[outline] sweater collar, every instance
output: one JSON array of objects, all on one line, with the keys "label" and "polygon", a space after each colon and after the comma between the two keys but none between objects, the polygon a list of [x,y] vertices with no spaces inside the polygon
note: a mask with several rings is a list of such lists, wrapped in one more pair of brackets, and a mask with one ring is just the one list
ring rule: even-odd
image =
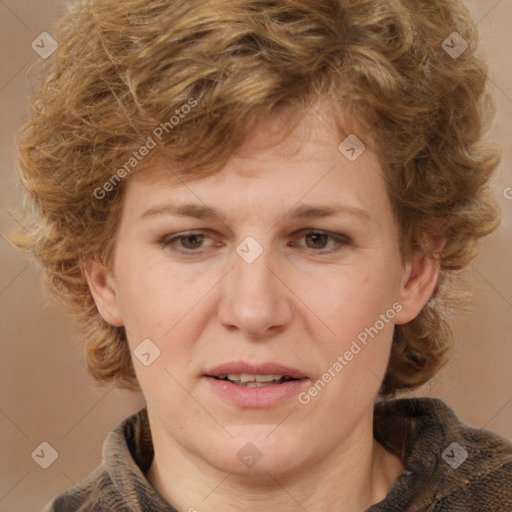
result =
[{"label": "sweater collar", "polygon": [[[406,470],[393,484],[384,500],[369,508],[369,512],[381,512],[389,510],[404,510],[417,493],[431,487],[433,495],[440,481],[443,485],[438,490],[438,495],[447,493],[466,479],[468,470],[474,475],[474,467],[466,469],[462,463],[463,471],[451,472],[447,471],[448,465],[442,457],[443,451],[453,442],[464,443],[460,427],[468,428],[460,422],[451,409],[440,400],[432,398],[413,398],[380,402],[375,405],[374,416],[374,437],[382,446],[402,460]],[[141,504],[137,510],[160,510],[166,512],[177,512],[160,495],[145,476],[152,463],[154,452],[146,406],[137,412],[126,418],[111,430],[103,446],[103,455],[104,463],[114,484],[121,495],[128,497],[135,503]]]}]

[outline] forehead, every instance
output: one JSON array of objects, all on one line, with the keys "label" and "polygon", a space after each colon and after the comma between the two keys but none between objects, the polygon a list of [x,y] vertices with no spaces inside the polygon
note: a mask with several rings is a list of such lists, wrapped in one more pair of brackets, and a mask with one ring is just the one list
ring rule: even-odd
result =
[{"label": "forehead", "polygon": [[224,211],[226,217],[241,213],[263,216],[267,212],[275,214],[279,211],[289,210],[298,204],[342,206],[346,209],[358,209],[366,211],[377,220],[390,208],[382,172],[376,155],[362,144],[364,135],[346,134],[340,139],[332,113],[324,105],[305,113],[293,131],[287,130],[282,118],[265,118],[258,123],[249,135],[244,145],[234,154],[220,170],[206,177],[195,178],[187,172],[179,172],[172,162],[161,161],[135,175],[131,178],[125,191],[125,200],[131,204],[130,210],[143,214],[142,209],[157,209],[174,202],[197,206],[188,210],[189,214],[192,210],[197,218],[207,216],[209,206],[215,205],[215,211]]}]

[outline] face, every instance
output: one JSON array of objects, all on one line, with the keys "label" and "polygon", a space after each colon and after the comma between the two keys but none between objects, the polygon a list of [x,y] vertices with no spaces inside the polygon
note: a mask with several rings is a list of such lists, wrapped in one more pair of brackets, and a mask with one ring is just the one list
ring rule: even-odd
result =
[{"label": "face", "polygon": [[[105,318],[114,324],[125,326],[136,372],[146,400],[155,444],[170,444],[222,471],[240,473],[249,470],[238,457],[251,451],[246,443],[251,442],[262,456],[251,472],[292,472],[307,468],[316,460],[325,460],[371,438],[372,408],[386,369],[395,324],[407,322],[416,315],[424,298],[415,297],[411,264],[401,264],[397,230],[377,157],[367,149],[353,162],[338,150],[339,141],[327,107],[322,114],[306,114],[297,129],[277,146],[272,136],[272,120],[258,124],[248,144],[217,174],[191,182],[177,177],[171,166],[157,165],[134,176],[126,188],[112,271],[108,279],[111,295],[104,291]],[[247,373],[284,374],[287,370],[256,367],[270,362],[298,371],[304,378],[291,382],[258,387],[245,387],[210,377],[217,366],[232,363],[248,364]],[[147,365],[132,354],[138,349]],[[233,374],[245,373],[235,366]]]}]

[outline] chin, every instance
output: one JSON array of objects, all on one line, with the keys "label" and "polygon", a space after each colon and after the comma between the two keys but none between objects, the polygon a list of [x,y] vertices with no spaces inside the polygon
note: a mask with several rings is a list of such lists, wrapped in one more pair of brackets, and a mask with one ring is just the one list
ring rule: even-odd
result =
[{"label": "chin", "polygon": [[[250,475],[255,476],[260,475],[267,478],[269,473],[273,475],[286,473],[295,470],[304,460],[304,443],[283,428],[281,433],[277,433],[280,428],[274,425],[250,425],[225,428],[232,434],[233,438],[219,440],[219,444],[212,451],[211,447],[208,456],[214,458],[208,462],[221,471],[243,476]],[[214,446],[215,440],[209,446]]]}]

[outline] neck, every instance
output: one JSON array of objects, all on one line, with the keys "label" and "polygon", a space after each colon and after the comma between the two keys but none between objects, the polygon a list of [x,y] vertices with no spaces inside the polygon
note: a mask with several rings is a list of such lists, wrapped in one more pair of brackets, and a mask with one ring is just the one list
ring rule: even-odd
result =
[{"label": "neck", "polygon": [[[294,512],[299,509],[315,512],[338,510],[345,512],[359,512],[384,499],[391,485],[404,471],[403,463],[374,440],[370,422],[365,424],[367,430],[369,425],[370,437],[354,436],[328,455],[301,467],[296,467],[285,473],[272,474],[266,471],[240,473],[221,471],[193,453],[186,450],[159,428],[158,422],[152,421],[151,427],[155,451],[155,456],[146,477],[165,500],[178,510],[209,512],[221,510],[227,512],[273,510],[284,512]],[[365,441],[354,442],[356,438]],[[165,438],[165,443],[158,443]]]}]

